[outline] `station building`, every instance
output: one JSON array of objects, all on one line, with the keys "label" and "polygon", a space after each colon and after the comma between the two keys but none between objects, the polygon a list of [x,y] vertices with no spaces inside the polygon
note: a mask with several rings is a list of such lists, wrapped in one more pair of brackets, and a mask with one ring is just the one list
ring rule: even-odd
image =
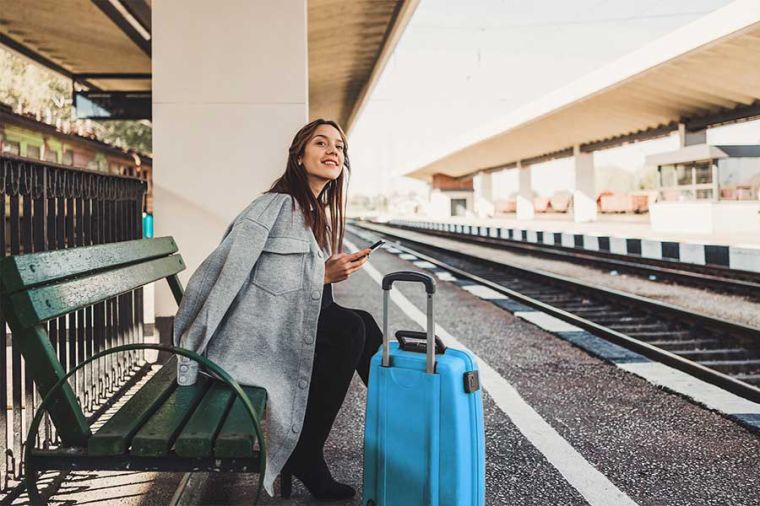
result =
[{"label": "station building", "polygon": [[[717,230],[733,233],[760,233],[760,145],[716,146],[707,143],[708,128],[760,118],[760,66],[755,64],[760,47],[760,3],[749,1],[734,2],[623,57],[574,82],[520,108],[496,122],[466,136],[450,154],[424,162],[405,175],[430,182],[431,188],[429,215],[435,219],[464,215],[486,217],[498,211],[515,212],[518,220],[533,220],[537,205],[531,179],[531,167],[553,160],[569,158],[573,162],[572,213],[575,223],[596,221],[600,197],[593,153],[627,144],[672,136],[678,137],[678,151],[649,156],[644,163],[658,171],[657,184],[647,196],[652,230],[663,232],[711,233]],[[509,195],[493,181],[504,171],[518,171],[516,196],[506,207],[497,203]]]}]

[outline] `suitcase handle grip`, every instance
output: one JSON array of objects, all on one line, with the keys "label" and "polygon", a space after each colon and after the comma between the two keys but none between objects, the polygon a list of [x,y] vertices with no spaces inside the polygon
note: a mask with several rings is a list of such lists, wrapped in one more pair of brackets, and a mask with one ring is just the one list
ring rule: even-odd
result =
[{"label": "suitcase handle grip", "polygon": [[[397,330],[395,336],[402,350],[426,353],[426,345],[423,343],[408,343],[407,338],[424,341],[427,339],[427,332],[404,330]],[[437,336],[435,336],[435,354],[444,354],[446,350],[446,347],[442,340]]]},{"label": "suitcase handle grip", "polygon": [[383,290],[390,290],[394,281],[406,281],[424,283],[427,294],[431,294],[435,293],[436,286],[435,281],[430,275],[421,272],[411,271],[400,271],[392,273],[383,276],[382,285]]}]

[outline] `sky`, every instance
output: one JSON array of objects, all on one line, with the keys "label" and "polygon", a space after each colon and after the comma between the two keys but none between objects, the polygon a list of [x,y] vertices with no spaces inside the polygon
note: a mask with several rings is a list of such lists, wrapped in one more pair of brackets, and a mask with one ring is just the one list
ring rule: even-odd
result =
[{"label": "sky", "polygon": [[[350,194],[372,194],[411,190],[425,193],[427,185],[398,175],[417,160],[438,158],[448,153],[447,146],[467,132],[472,131],[658,38],[727,4],[729,0],[422,0],[349,136],[352,171]],[[672,137],[599,152],[595,156],[596,165],[622,166],[632,171],[642,165],[645,154],[677,149],[677,141]],[[571,164],[567,159],[534,166],[533,187],[541,194],[549,194],[555,189],[569,188],[572,183],[572,171],[556,169]],[[746,142],[760,142],[760,127],[756,124],[711,133],[712,140],[740,142],[733,137],[747,137]],[[510,186],[510,175],[503,175],[503,185]]]}]

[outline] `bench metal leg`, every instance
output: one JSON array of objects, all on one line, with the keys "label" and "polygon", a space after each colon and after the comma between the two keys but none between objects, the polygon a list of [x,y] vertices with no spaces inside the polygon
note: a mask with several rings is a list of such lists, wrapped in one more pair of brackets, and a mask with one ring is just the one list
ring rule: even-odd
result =
[{"label": "bench metal leg", "polygon": [[26,464],[26,467],[24,475],[24,482],[31,506],[44,506],[48,504],[46,498],[40,494],[37,484],[38,473]]},{"label": "bench metal leg", "polygon": [[288,473],[281,473],[281,497],[286,498],[290,498],[292,491],[292,474]]}]

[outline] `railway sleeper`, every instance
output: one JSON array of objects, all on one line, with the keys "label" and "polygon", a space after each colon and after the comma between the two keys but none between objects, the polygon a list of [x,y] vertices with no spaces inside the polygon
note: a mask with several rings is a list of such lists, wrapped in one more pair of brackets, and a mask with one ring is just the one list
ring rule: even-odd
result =
[{"label": "railway sleeper", "polygon": [[638,315],[631,315],[630,313],[622,311],[615,312],[605,311],[583,311],[578,313],[578,315],[588,319],[592,319],[597,322],[601,323],[626,322],[646,321],[646,316]]},{"label": "railway sleeper", "polygon": [[[558,305],[559,308],[564,310],[570,312],[581,314],[590,313],[609,314],[612,309],[611,307],[603,305],[588,303],[590,304],[584,304],[582,305],[578,304]],[[629,313],[623,312],[620,314],[631,314]]]},{"label": "railway sleeper", "polygon": [[760,359],[748,359],[746,360],[713,360],[701,361],[700,364],[702,365],[730,375],[743,374],[760,374]]},{"label": "railway sleeper", "polygon": [[661,340],[647,341],[650,345],[655,346],[667,351],[670,351],[689,348],[694,349],[714,349],[724,345],[721,341],[714,339],[697,339],[673,340],[667,339],[669,340]]},{"label": "railway sleeper", "polygon": [[669,332],[668,328],[662,328],[665,326],[661,323],[627,323],[617,324],[613,322],[607,325],[607,326],[617,331],[626,332],[633,330],[649,331],[658,330],[664,332]]},{"label": "railway sleeper", "polygon": [[748,350],[740,348],[721,348],[717,349],[708,349],[694,350],[688,349],[672,350],[673,353],[688,359],[699,362],[715,360],[736,360],[749,359],[751,355]]},{"label": "railway sleeper", "polygon": [[757,386],[760,386],[760,373],[753,374],[738,374],[734,375],[734,378],[749,384]]},{"label": "railway sleeper", "polygon": [[513,289],[523,295],[535,299],[540,300],[551,299],[561,297],[565,300],[573,301],[573,300],[577,299],[561,292],[545,290],[537,291],[524,291],[519,289],[515,289],[510,287],[510,289]]},{"label": "railway sleeper", "polygon": [[639,339],[648,341],[654,338],[674,338],[683,337],[684,339],[692,337],[691,331],[685,330],[681,330],[677,331],[653,331],[631,332],[626,333],[628,336]]},{"label": "railway sleeper", "polygon": [[576,297],[560,294],[555,295],[543,296],[539,297],[541,301],[551,303],[574,302],[576,301]]}]

